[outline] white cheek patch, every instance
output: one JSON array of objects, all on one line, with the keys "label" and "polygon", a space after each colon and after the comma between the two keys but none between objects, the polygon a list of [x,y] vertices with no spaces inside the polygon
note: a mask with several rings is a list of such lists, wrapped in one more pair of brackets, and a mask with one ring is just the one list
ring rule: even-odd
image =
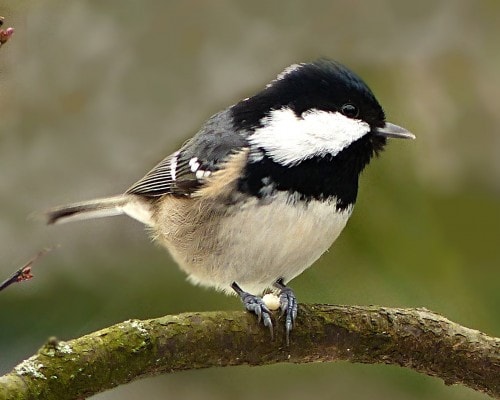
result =
[{"label": "white cheek patch", "polygon": [[301,118],[297,117],[293,110],[286,108],[273,110],[270,115],[263,120],[263,127],[257,129],[249,139],[251,144],[264,149],[273,160],[285,165],[292,165],[317,155],[325,155],[330,154],[334,156],[370,131],[370,125],[361,120],[348,118],[340,113],[312,109],[304,113]]}]

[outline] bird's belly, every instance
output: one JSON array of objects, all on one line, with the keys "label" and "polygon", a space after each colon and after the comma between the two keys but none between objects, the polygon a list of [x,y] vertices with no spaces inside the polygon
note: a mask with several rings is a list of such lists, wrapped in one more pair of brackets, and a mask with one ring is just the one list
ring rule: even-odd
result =
[{"label": "bird's belly", "polygon": [[183,241],[178,237],[180,230],[175,239],[163,235],[163,241],[181,267],[194,283],[216,287],[221,290],[230,290],[231,282],[236,282],[246,291],[257,294],[269,287],[279,278],[289,281],[305,270],[325,252],[335,240],[345,226],[351,212],[351,208],[342,212],[336,211],[335,201],[327,202],[313,200],[307,203],[290,203],[286,194],[278,194],[274,200],[265,204],[260,200],[254,198],[241,205],[230,206],[224,216],[204,220],[196,226],[191,226]]}]

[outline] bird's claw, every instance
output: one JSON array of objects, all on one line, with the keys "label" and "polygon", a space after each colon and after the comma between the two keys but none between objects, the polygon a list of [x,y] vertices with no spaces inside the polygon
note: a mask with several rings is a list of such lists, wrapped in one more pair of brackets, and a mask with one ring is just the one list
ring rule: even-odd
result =
[{"label": "bird's claw", "polygon": [[[280,279],[273,285],[279,289],[279,307],[281,311],[280,316],[285,318],[285,324],[286,344],[288,347],[289,343],[290,333],[294,326],[297,317],[298,305],[294,292],[284,284],[283,279]],[[231,286],[239,296],[247,311],[254,313],[257,317],[260,324],[262,320],[263,325],[269,329],[272,340],[273,338],[273,326],[271,316],[271,312],[264,302],[260,297],[251,294],[242,290],[235,281]]]},{"label": "bird's claw", "polygon": [[286,343],[288,347],[289,341],[290,333],[295,323],[297,316],[298,309],[298,305],[296,297],[293,291],[288,287],[284,284],[282,278],[275,283],[275,287],[276,287],[280,290],[279,297],[280,308],[281,312],[280,316],[285,318],[285,325]]},{"label": "bird's claw", "polygon": [[236,291],[244,305],[246,310],[256,315],[259,323],[262,321],[263,325],[270,330],[271,340],[274,336],[273,331],[273,326],[271,316],[271,312],[261,298],[244,291],[234,282],[231,287]]},{"label": "bird's claw", "polygon": [[257,315],[258,322],[262,322],[265,327],[269,328],[272,339],[273,337],[273,326],[271,318],[271,312],[265,304],[260,297],[250,294],[247,294],[242,300],[247,311],[251,312]]}]

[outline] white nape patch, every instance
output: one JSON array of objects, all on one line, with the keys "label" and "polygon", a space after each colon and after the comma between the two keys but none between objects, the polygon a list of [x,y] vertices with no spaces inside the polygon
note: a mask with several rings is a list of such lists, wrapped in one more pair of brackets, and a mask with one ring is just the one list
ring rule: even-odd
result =
[{"label": "white nape patch", "polygon": [[299,69],[305,65],[304,63],[300,63],[298,64],[293,64],[287,67],[277,76],[276,80],[280,80],[287,76],[289,74]]},{"label": "white nape patch", "polygon": [[170,174],[172,178],[173,181],[177,180],[176,179],[176,173],[177,163],[178,159],[179,151],[178,151],[173,154],[173,155],[170,162]]},{"label": "white nape patch", "polygon": [[267,83],[266,88],[273,86],[275,82],[283,79],[288,75],[293,72],[299,69],[303,66],[306,65],[302,63],[300,64],[293,64],[286,68],[279,74],[277,75],[276,79],[275,79],[268,84]]},{"label": "white nape patch", "polygon": [[273,110],[270,115],[262,120],[263,127],[256,130],[249,140],[253,146],[263,148],[273,160],[285,165],[293,165],[310,157],[330,154],[334,156],[370,131],[369,124],[361,120],[348,118],[340,113],[313,109],[303,113],[301,117],[297,117],[293,110],[285,107],[277,110]]}]

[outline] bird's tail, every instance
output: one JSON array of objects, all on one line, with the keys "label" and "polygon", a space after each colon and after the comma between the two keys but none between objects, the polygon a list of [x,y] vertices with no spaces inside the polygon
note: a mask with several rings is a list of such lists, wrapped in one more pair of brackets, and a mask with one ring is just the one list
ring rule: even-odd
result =
[{"label": "bird's tail", "polygon": [[47,211],[43,215],[47,224],[56,224],[74,221],[97,218],[126,214],[148,225],[151,225],[151,215],[150,204],[146,199],[133,195],[126,194],[116,196],[91,200],[57,207]]}]

